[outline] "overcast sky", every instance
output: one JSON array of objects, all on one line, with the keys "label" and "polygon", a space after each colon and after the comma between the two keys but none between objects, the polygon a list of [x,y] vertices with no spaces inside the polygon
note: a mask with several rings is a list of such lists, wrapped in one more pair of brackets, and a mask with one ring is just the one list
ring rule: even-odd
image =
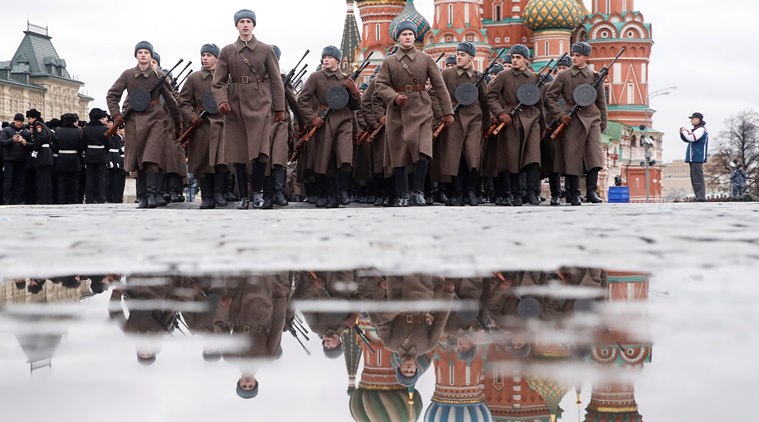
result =
[{"label": "overcast sky", "polygon": [[[193,61],[192,69],[199,69],[199,47],[208,41],[223,46],[234,41],[236,36],[233,19],[234,12],[244,7],[256,11],[258,23],[255,33],[262,41],[280,46],[283,52],[282,69],[289,70],[308,47],[312,52],[307,59],[311,70],[317,65],[321,49],[328,44],[340,45],[345,12],[345,0],[315,0],[220,2],[212,7],[191,7],[172,2],[133,0],[127,3],[96,2],[89,0],[73,0],[63,3],[51,0],[37,0],[33,8],[4,8],[2,12],[3,41],[0,45],[0,60],[10,60],[23,36],[27,19],[37,25],[48,26],[57,52],[66,61],[68,71],[86,84],[85,92],[94,98],[93,107],[105,107],[105,93],[119,74],[126,68],[134,66],[133,46],[142,39],[150,41],[161,55],[163,67],[170,67],[180,58]],[[724,128],[723,120],[742,109],[758,109],[759,85],[748,80],[759,67],[759,54],[749,48],[751,39],[759,39],[759,29],[753,21],[759,12],[759,3],[748,0],[727,0],[717,3],[705,0],[638,0],[634,5],[653,26],[654,47],[651,59],[650,76],[651,91],[672,86],[679,87],[669,95],[656,97],[650,102],[657,111],[654,117],[654,127],[664,132],[664,160],[683,159],[685,147],[677,135],[678,128],[689,123],[687,117],[694,111],[703,112],[713,138]],[[433,19],[433,0],[415,0],[416,8],[429,19]],[[590,0],[584,0],[590,9]]]}]

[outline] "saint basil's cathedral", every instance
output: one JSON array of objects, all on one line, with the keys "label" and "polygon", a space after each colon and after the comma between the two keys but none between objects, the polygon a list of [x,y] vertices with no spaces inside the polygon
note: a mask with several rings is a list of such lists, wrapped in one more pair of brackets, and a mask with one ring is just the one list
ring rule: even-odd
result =
[{"label": "saint basil's cathedral", "polygon": [[[496,51],[517,44],[525,44],[531,49],[533,68],[537,70],[569,50],[572,42],[585,41],[594,47],[589,66],[597,71],[609,64],[623,46],[627,49],[611,70],[604,84],[607,95],[609,118],[607,133],[602,135],[607,163],[599,178],[599,191],[604,193],[617,176],[630,188],[630,202],[643,202],[645,198],[644,148],[641,143],[642,136],[652,137],[654,144],[649,186],[651,202],[662,202],[661,184],[662,133],[652,128],[653,111],[649,106],[649,60],[653,44],[651,24],[646,22],[641,12],[634,9],[634,0],[591,0],[591,10],[580,0],[422,0],[434,2],[434,16],[430,21],[418,12],[412,0],[347,0],[347,11],[341,47],[344,54],[343,71],[352,71],[373,51],[371,63],[362,77],[367,80],[376,65],[380,64],[394,44],[391,34],[399,22],[409,20],[418,25],[417,47],[436,58],[442,53],[454,54],[459,42],[470,41],[478,48],[474,63],[477,70],[485,70]],[[359,27],[355,13],[356,7],[361,21]]]}]

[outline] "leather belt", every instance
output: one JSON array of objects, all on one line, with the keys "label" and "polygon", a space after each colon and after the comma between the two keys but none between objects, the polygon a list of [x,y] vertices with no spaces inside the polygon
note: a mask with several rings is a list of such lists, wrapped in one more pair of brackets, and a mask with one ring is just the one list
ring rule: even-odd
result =
[{"label": "leather belt", "polygon": [[59,150],[58,153],[61,154],[76,154],[79,152],[76,150]]},{"label": "leather belt", "polygon": [[247,84],[257,82],[261,83],[269,81],[268,80],[268,78],[260,78],[253,76],[243,76],[239,78],[230,78],[230,83]]},{"label": "leather belt", "polygon": [[422,322],[426,323],[426,315],[412,314],[406,314],[405,316],[405,320],[407,323]]},{"label": "leather belt", "polygon": [[120,151],[120,149],[109,149],[109,151],[107,152],[112,153],[119,153]]},{"label": "leather belt", "polygon": [[87,145],[87,148],[96,149],[103,149],[106,147],[103,145]]},{"label": "leather belt", "polygon": [[399,86],[394,88],[396,92],[400,93],[404,93],[417,92],[426,91],[426,86],[422,85],[414,85],[408,84],[410,85]]}]

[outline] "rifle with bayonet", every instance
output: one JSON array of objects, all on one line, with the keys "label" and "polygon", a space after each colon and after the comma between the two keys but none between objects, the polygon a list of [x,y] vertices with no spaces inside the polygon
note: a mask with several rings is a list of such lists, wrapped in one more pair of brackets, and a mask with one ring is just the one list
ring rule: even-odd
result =
[{"label": "rifle with bayonet", "polygon": [[[569,53],[564,53],[554,64],[554,59],[551,59],[538,73],[538,81],[536,85],[538,89],[542,88],[548,81],[551,74],[555,71],[559,64]],[[512,119],[521,111],[524,105],[521,100],[510,112],[509,114]],[[492,129],[492,135],[497,135],[506,126],[505,122],[498,123],[493,131]],[[491,134],[491,130],[487,133]]]},{"label": "rifle with bayonet", "polygon": [[[189,67],[192,63],[192,61],[189,61],[185,67],[177,74],[177,76],[172,78],[172,82],[171,83],[172,87],[175,92],[179,92],[178,91],[182,81],[183,83],[184,81],[189,74],[189,73],[179,82],[179,79],[182,75]],[[190,73],[192,73],[191,69]]]},{"label": "rifle with bayonet", "polygon": [[[294,162],[300,154],[303,145],[311,140],[319,128],[309,123],[305,129],[305,135],[296,142],[293,152],[289,158],[289,162]],[[348,79],[355,81],[361,73],[370,63],[370,59],[375,52],[371,52],[365,59],[363,63],[350,75]],[[323,121],[325,121],[333,110],[333,107],[327,107],[318,117]]]},{"label": "rifle with bayonet", "polygon": [[[113,124],[104,135],[106,138],[114,135],[117,131],[120,126],[126,122],[134,111],[131,107],[118,118],[113,122]],[[154,84],[148,92],[151,96],[163,86],[167,77],[169,73],[176,69],[183,61],[183,59],[180,59],[169,72],[158,77],[158,81]]]},{"label": "rifle with bayonet", "polygon": [[[298,68],[305,58],[310,52],[311,51],[307,49],[303,56],[301,58],[297,63],[290,71],[287,75],[284,81],[284,85],[287,85],[293,78],[296,74]],[[308,63],[304,68],[308,66]]]},{"label": "rifle with bayonet", "polygon": [[[489,65],[485,70],[480,76],[476,83],[474,84],[474,88],[478,91],[480,86],[483,82],[489,73],[492,68],[497,64],[498,59],[502,56],[506,49],[501,49],[498,55],[493,59]],[[439,137],[446,125],[441,122],[438,126],[433,133],[433,140]],[[461,108],[465,106],[465,105],[458,101],[453,110],[454,115],[459,112]]]},{"label": "rifle with bayonet", "polygon": [[[619,52],[609,65],[602,68],[591,87],[597,92],[598,88],[602,85],[604,80],[608,76],[609,70],[618,60],[625,51],[626,47],[622,47]],[[589,104],[579,105],[575,99],[575,104],[570,111],[568,115],[571,119],[585,106],[587,106],[595,102],[597,98],[593,98],[593,101],[590,101]],[[564,123],[559,123],[558,127],[552,131],[551,139],[555,140],[559,138],[568,125]],[[575,89],[582,87],[581,85]]]}]

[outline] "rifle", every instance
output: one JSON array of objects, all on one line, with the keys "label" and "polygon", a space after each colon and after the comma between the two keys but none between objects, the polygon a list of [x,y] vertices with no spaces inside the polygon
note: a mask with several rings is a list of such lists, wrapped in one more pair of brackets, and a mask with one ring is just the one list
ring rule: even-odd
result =
[{"label": "rifle", "polygon": [[[568,55],[568,53],[564,53],[556,62],[552,67],[551,64],[555,61],[552,58],[538,73],[539,78],[536,87],[541,88],[548,80],[548,76],[554,72],[558,66],[562,59]],[[521,100],[518,105],[513,108],[509,114],[511,118],[515,117],[518,112],[520,112],[523,106]],[[501,122],[492,132],[493,135],[497,135],[505,126],[505,123]],[[551,66],[549,72],[544,71],[549,68]]]},{"label": "rifle", "polygon": [[[289,158],[289,162],[294,162],[300,154],[301,149],[304,144],[309,142],[310,140],[315,134],[318,129],[317,127],[313,126],[309,123],[306,127],[306,134],[296,142],[293,152]],[[348,79],[355,81],[363,70],[371,63],[369,61],[375,52],[371,52],[365,59],[363,63],[350,75]],[[327,107],[318,117],[323,121],[325,121],[333,110],[331,107]]]},{"label": "rifle", "polygon": [[361,328],[356,325],[355,324],[352,328],[353,330],[364,343],[371,352],[374,353],[375,351],[373,347],[371,346],[371,342],[367,335],[361,329]]},{"label": "rifle", "polygon": [[308,66],[308,64],[306,64],[303,68],[298,74],[293,83],[293,86],[295,86],[299,84],[304,76],[305,76]]},{"label": "rifle", "polygon": [[[173,78],[172,82],[172,86],[175,92],[176,91],[177,91],[181,83],[177,82],[181,76],[189,67],[192,63],[192,61],[189,61],[185,67],[178,73],[176,77]],[[183,83],[184,79],[182,79]]]},{"label": "rifle", "polygon": [[299,61],[290,71],[287,75],[285,79],[284,84],[287,85],[292,79],[296,74],[297,69],[305,58],[310,52],[311,51],[307,49],[303,56],[302,57]]},{"label": "rifle", "polygon": [[[181,135],[176,141],[177,143],[181,144],[182,148],[187,148],[189,140],[188,138],[192,133],[200,124],[196,125],[192,125],[186,130]],[[198,117],[201,119],[201,123],[202,125],[202,120],[207,114],[207,110],[202,110]]]},{"label": "rifle", "polygon": [[193,72],[193,70],[190,70],[186,76],[178,83],[177,87],[179,88]]},{"label": "rifle", "polygon": [[[486,69],[482,73],[477,81],[474,85],[478,89],[496,63],[498,59],[502,56],[506,49],[501,49],[498,55],[494,58]],[[445,127],[444,123],[440,123],[433,133],[433,140],[439,137]],[[457,103],[453,110],[454,114],[458,113],[462,107],[464,107],[461,103]]]},{"label": "rifle", "polygon": [[296,339],[308,356],[312,356],[310,351],[304,344],[298,336],[297,332],[295,330],[291,324],[287,324],[287,328],[291,335]]},{"label": "rifle", "polygon": [[[609,65],[602,68],[592,86],[597,90],[602,84],[605,79],[608,75],[610,67],[619,59],[626,49],[626,47],[622,47],[619,52]],[[551,139],[556,140],[563,132],[566,129],[567,125],[561,122],[558,127],[555,129],[551,135]],[[570,118],[574,117],[579,110],[583,108],[579,105],[575,104],[570,111],[569,116]]]},{"label": "rifle", "polygon": [[[130,107],[122,114],[121,118],[116,119],[113,123],[112,127],[107,130],[104,135],[106,138],[114,135],[117,131],[120,126],[126,122],[133,112],[133,111]],[[168,73],[159,77],[157,82],[154,85],[149,91],[151,96],[164,84],[167,77]],[[180,59],[169,72],[169,73],[176,69],[183,61],[183,59]]]}]

